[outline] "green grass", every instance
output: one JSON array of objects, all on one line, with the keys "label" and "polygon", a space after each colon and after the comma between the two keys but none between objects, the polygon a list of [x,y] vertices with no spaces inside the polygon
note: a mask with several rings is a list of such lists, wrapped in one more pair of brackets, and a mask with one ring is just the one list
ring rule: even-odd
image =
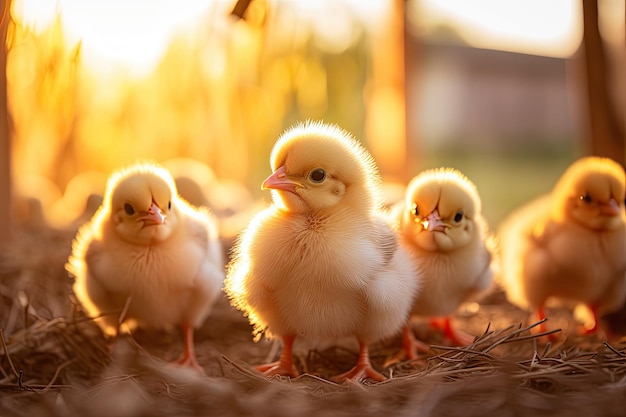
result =
[{"label": "green grass", "polygon": [[559,177],[577,156],[571,147],[561,148],[546,148],[494,150],[484,149],[466,149],[444,150],[428,153],[428,155],[419,159],[420,169],[425,169],[444,166],[456,168],[474,182],[479,191],[483,205],[483,214],[489,223],[491,229],[495,230],[502,219],[515,208],[529,201],[535,197],[550,191]]}]

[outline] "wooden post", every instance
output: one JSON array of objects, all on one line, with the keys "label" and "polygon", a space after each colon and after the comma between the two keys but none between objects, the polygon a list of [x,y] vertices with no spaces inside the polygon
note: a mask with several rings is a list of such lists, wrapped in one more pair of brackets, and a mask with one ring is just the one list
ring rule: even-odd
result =
[{"label": "wooden post", "polygon": [[388,5],[389,9],[384,29],[374,37],[372,44],[372,51],[373,57],[371,78],[368,82],[368,89],[371,89],[366,109],[366,128],[367,144],[373,156],[376,160],[382,175],[388,179],[402,182],[407,179],[406,124],[405,78],[404,51],[405,46],[404,39],[405,28],[404,24],[405,0],[392,0]]},{"label": "wooden post", "polygon": [[0,49],[0,243],[5,243],[9,241],[12,227],[11,214],[11,152],[8,122],[7,90],[6,73],[6,59],[7,55],[6,42],[7,29],[9,14],[10,0],[1,0],[0,8],[3,12],[0,24],[0,30],[2,42],[2,46]]},{"label": "wooden post", "polygon": [[626,157],[626,152],[623,113],[621,120],[617,114],[617,109],[609,90],[610,80],[610,69],[607,60],[599,29],[597,0],[582,0],[584,28],[583,32],[584,64],[586,72],[587,112],[589,117],[591,152],[596,155],[609,157],[624,165]]}]

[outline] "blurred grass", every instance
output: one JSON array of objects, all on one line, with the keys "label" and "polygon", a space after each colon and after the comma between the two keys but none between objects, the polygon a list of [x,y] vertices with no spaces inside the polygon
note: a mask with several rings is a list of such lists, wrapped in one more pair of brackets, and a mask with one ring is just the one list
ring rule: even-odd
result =
[{"label": "blurred grass", "polygon": [[461,146],[424,152],[419,161],[420,170],[445,166],[458,169],[474,182],[479,191],[483,206],[483,214],[487,220],[492,231],[496,230],[499,223],[514,209],[540,195],[549,192],[565,169],[579,156],[572,146],[538,145],[500,148],[475,146],[471,147]]}]

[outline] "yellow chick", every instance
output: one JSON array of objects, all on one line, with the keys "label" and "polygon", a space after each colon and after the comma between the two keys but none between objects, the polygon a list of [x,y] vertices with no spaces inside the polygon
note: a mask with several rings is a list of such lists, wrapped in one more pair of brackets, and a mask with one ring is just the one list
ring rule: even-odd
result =
[{"label": "yellow chick", "polygon": [[[459,171],[451,168],[440,168],[425,171],[414,177],[407,187],[404,201],[397,204],[392,208],[392,215],[397,224],[401,245],[409,251],[416,266],[421,271],[422,289],[414,301],[411,313],[417,316],[432,318],[443,318],[445,336],[455,344],[465,345],[474,341],[472,336],[452,327],[450,317],[460,305],[491,286],[493,276],[491,252],[487,245],[488,233],[487,224],[481,213],[481,201],[475,185]],[[427,346],[414,338],[411,328],[407,325],[404,330],[404,346],[407,356],[411,359],[416,358],[416,350],[428,350]]]},{"label": "yellow chick", "polygon": [[349,133],[335,126],[316,122],[310,122],[292,127],[279,138],[272,150],[270,162],[273,173],[263,182],[262,188],[272,190],[272,205],[254,217],[237,241],[227,275],[225,288],[234,306],[243,311],[253,325],[257,341],[262,334],[282,339],[282,351],[278,362],[256,367],[266,375],[297,375],[292,356],[292,348],[296,337],[316,341],[356,336],[360,347],[358,362],[353,369],[335,378],[340,381],[359,380],[368,377],[379,381],[386,379],[371,366],[369,355],[369,344],[398,333],[406,320],[413,296],[419,286],[410,258],[399,246],[395,235],[383,216],[379,174],[373,158]]},{"label": "yellow chick", "polygon": [[178,363],[200,369],[194,353],[193,332],[207,317],[221,290],[225,273],[222,251],[218,241],[214,220],[208,211],[194,208],[179,197],[171,175],[165,169],[149,164],[137,164],[112,175],[108,181],[103,202],[91,220],[80,228],[73,244],[73,249],[66,268],[76,278],[72,289],[89,316],[98,317],[97,322],[107,335],[117,335],[122,322],[130,331],[136,326],[159,328],[181,325],[183,335],[184,351]]},{"label": "yellow chick", "polygon": [[559,179],[551,193],[520,208],[503,221],[499,233],[502,268],[502,285],[506,291],[508,300],[525,309],[536,311],[539,319],[544,319],[546,301],[573,302],[587,306],[593,315],[593,323],[588,327],[587,332],[598,331],[598,316],[620,309],[626,297],[626,215],[624,211],[625,185],[625,171],[619,164],[607,158],[595,157],[584,157],[574,162]]}]

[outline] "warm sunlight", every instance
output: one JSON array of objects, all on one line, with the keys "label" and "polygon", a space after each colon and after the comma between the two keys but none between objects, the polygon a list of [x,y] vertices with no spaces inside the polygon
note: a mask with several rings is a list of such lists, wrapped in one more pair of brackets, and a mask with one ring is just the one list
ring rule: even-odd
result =
[{"label": "warm sunlight", "polygon": [[447,28],[456,31],[465,41],[476,47],[558,57],[568,57],[576,51],[582,35],[582,14],[579,0],[476,0],[472,1],[462,0],[414,0],[409,3],[408,10],[411,21],[425,34],[441,28]]},{"label": "warm sunlight", "polygon": [[11,17],[19,24],[31,27],[37,32],[40,32],[51,24],[57,14],[59,7],[59,2],[51,0],[15,0],[11,2]]},{"label": "warm sunlight", "polygon": [[[402,39],[401,25],[390,23],[390,3],[386,0],[362,2],[355,0],[286,2],[282,0],[253,0],[241,20],[230,14],[237,0],[188,0],[174,4],[166,1],[16,0],[12,4],[7,59],[8,102],[13,124],[12,166],[16,191],[28,200],[34,182],[51,184],[51,196],[64,196],[54,210],[46,210],[47,220],[57,225],[56,217],[75,217],[91,186],[97,194],[101,173],[108,173],[140,158],[164,163],[172,158],[194,158],[214,171],[220,185],[228,184],[228,196],[240,195],[232,190],[252,190],[260,195],[260,181],[267,176],[267,156],[275,139],[289,125],[299,120],[320,119],[339,124],[365,142],[404,145],[404,112],[395,103],[402,103],[402,85],[389,87],[402,63],[385,70],[390,58],[383,59],[380,52],[401,58],[401,42],[391,41],[395,48],[382,47],[381,33],[392,32]],[[208,195],[210,206],[232,211],[233,199]],[[395,131],[373,127],[382,125],[380,120],[394,120]],[[82,179],[78,177],[85,172],[95,173]]]},{"label": "warm sunlight", "polygon": [[16,0],[13,9],[13,16],[40,31],[50,24],[59,12],[67,41],[70,45],[80,43],[85,63],[90,67],[100,70],[125,69],[136,75],[143,75],[150,71],[162,57],[174,34],[178,34],[195,25],[211,6],[221,9],[215,12],[227,14],[234,1],[211,2],[196,0],[188,0],[174,4],[170,1],[162,0],[136,0],[132,1],[116,0],[104,2],[93,0]]},{"label": "warm sunlight", "polygon": [[165,0],[136,0],[132,1],[118,0],[107,1],[61,0],[64,25],[66,29],[69,42],[82,40],[86,61],[97,64],[99,68],[108,64],[124,63],[135,71],[142,72],[149,72],[161,58],[175,34],[179,34],[185,29],[195,26],[211,5],[222,4],[227,7],[216,11],[224,13],[227,8],[231,6],[232,1],[212,2],[197,0],[188,0],[181,2],[173,2]]}]

